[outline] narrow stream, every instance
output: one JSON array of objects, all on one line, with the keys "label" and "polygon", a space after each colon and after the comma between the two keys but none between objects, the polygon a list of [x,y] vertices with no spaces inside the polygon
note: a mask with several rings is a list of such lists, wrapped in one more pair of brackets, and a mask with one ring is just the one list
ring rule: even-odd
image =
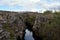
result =
[{"label": "narrow stream", "polygon": [[34,40],[33,35],[33,33],[27,29],[26,28],[25,33],[26,31],[24,39],[27,40]]}]

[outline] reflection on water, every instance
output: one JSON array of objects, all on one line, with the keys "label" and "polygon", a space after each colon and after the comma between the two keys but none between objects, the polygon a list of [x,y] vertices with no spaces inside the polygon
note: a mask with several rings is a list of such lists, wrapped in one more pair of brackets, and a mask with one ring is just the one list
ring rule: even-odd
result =
[{"label": "reflection on water", "polygon": [[32,32],[27,29],[26,29],[25,33],[26,32],[25,36],[25,40],[34,40],[33,36],[31,35],[33,35]]}]

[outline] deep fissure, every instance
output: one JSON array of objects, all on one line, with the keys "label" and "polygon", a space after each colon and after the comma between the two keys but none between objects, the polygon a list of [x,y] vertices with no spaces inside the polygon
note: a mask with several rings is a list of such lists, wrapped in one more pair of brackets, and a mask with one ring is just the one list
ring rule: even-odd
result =
[{"label": "deep fissure", "polygon": [[[26,32],[25,32],[27,28],[30,32],[32,32],[33,35],[31,36],[35,39],[33,40],[43,40],[43,38],[41,37],[36,36],[34,32],[32,27],[34,26],[32,25],[28,22],[27,21],[25,22],[26,28],[23,32],[24,32],[23,39],[24,40],[25,40],[25,36]],[[19,36],[18,35],[17,40],[21,40]]]},{"label": "deep fissure", "polygon": [[25,29],[29,29],[27,30],[32,31],[32,28],[33,24],[32,26],[29,22],[25,22],[25,24],[27,28]]},{"label": "deep fissure", "polygon": [[27,26],[26,30],[27,29],[33,33],[32,38],[33,36],[34,40],[43,40],[43,39],[42,35],[41,37],[36,36],[34,32],[32,27],[34,26],[30,24],[32,23],[30,23],[26,21],[25,24]]},{"label": "deep fissure", "polygon": [[[32,32],[32,37],[33,37],[33,30],[32,30],[33,25],[30,24],[29,22],[26,21],[25,24],[26,25],[25,35],[26,35],[27,31],[29,31],[31,33]],[[28,30],[26,31],[26,30]],[[25,37],[25,36],[24,37]],[[26,39],[25,40],[26,40]]]}]

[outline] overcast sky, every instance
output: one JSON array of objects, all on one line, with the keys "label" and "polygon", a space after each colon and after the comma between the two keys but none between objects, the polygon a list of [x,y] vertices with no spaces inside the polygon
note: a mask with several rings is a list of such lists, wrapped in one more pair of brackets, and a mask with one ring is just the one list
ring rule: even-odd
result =
[{"label": "overcast sky", "polygon": [[4,10],[15,11],[35,11],[39,12],[39,11],[52,10],[60,10],[60,0],[0,0],[0,10]]}]

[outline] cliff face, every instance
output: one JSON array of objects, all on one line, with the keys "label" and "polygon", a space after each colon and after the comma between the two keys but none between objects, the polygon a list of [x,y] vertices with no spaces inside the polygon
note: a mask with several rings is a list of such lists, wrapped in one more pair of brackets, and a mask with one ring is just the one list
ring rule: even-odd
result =
[{"label": "cliff face", "polygon": [[35,23],[33,27],[33,30],[34,36],[36,39],[37,40],[60,40],[59,36],[60,38],[60,33],[59,35],[60,31],[59,33],[60,30],[60,27],[57,25],[59,25],[59,21],[58,23],[57,19],[60,20],[60,19],[58,19],[57,15],[53,14],[50,14],[46,15],[40,15],[36,17]]},{"label": "cliff face", "polygon": [[[19,14],[18,13],[14,13],[14,12],[0,12],[0,23],[2,26],[1,26],[2,28],[0,28],[0,33],[1,33],[1,36],[0,37],[1,40],[5,40],[5,39],[8,40],[9,39],[9,40],[19,40],[20,39],[23,40],[23,37],[25,32],[25,28],[27,27],[25,25],[23,20],[23,17],[22,16],[19,16]],[[4,31],[4,30],[6,30]],[[5,36],[7,36],[5,37]],[[8,37],[8,36],[10,36]],[[9,38],[9,37],[11,37]],[[3,34],[4,33],[4,34]],[[5,37],[5,38],[4,37]],[[6,38],[7,37],[7,38]],[[18,38],[19,37],[19,38]]]},{"label": "cliff face", "polygon": [[[9,11],[0,11],[0,22],[2,22],[1,26],[2,25],[3,29],[0,30],[1,31],[1,30],[5,30],[7,33],[6,33],[7,35],[6,36],[8,36],[9,35],[10,38],[9,38],[9,40],[24,40],[25,30],[26,28],[32,29],[34,23],[33,22],[34,22],[34,19],[36,15],[35,14],[34,12],[23,12],[21,14],[17,12],[9,12]],[[1,35],[4,36],[1,34]],[[29,25],[28,24],[29,23]],[[33,16],[34,15],[34,16]],[[27,24],[26,23],[27,23]],[[27,25],[28,25],[28,26]],[[30,26],[29,26],[30,25]],[[3,31],[4,32],[4,31]],[[1,37],[1,36],[0,37]],[[4,38],[3,38],[4,39]],[[7,40],[7,39],[6,40]]]},{"label": "cliff face", "polygon": [[19,36],[21,40],[23,40],[23,38],[25,31],[26,27],[24,23],[23,18],[22,18],[19,16],[17,16],[17,19],[13,22],[11,26],[12,27],[12,31],[13,29],[14,31],[17,39]]},{"label": "cliff face", "polygon": [[6,31],[3,27],[3,23],[5,23],[2,17],[0,16],[1,17],[0,20],[0,40],[10,40],[10,33]]}]

